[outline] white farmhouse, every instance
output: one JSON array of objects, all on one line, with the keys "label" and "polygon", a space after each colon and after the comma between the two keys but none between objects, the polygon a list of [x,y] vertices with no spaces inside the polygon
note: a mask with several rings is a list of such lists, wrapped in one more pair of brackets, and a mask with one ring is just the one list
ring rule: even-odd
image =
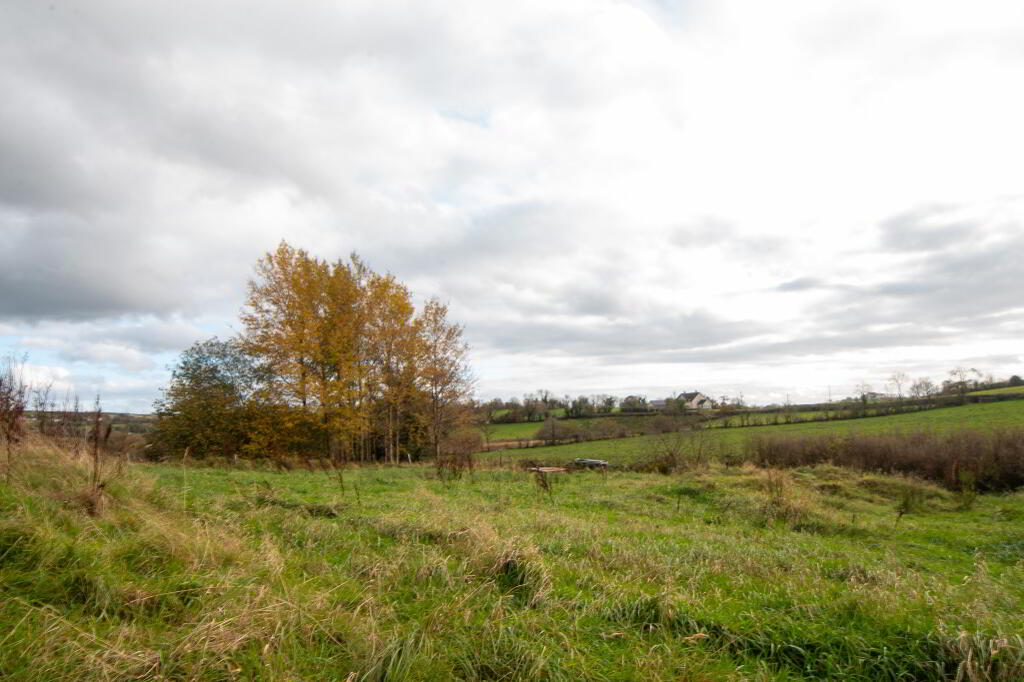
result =
[{"label": "white farmhouse", "polygon": [[677,400],[681,403],[688,409],[709,409],[714,407],[713,400],[707,396],[699,392],[685,392],[678,395]]}]

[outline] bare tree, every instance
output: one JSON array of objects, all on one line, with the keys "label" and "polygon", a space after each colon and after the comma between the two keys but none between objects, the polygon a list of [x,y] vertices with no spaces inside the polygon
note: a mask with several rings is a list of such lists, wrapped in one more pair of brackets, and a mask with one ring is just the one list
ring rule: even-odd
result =
[{"label": "bare tree", "polygon": [[899,371],[895,371],[888,379],[889,383],[895,390],[896,396],[898,400],[902,401],[904,397],[903,390],[904,386],[909,384],[910,378],[905,372]]},{"label": "bare tree", "polygon": [[32,389],[32,405],[39,434],[44,436],[52,435],[53,427],[55,404],[51,398],[51,394],[53,385],[51,381],[46,384],[37,386]]},{"label": "bare tree", "polygon": [[0,371],[0,436],[3,440],[6,454],[5,482],[10,483],[13,470],[13,451],[20,444],[24,436],[24,415],[29,392],[29,387],[24,379],[24,364],[8,357]]},{"label": "bare tree", "polygon": [[921,377],[913,382],[910,386],[910,393],[912,397],[919,400],[932,398],[939,390],[935,383],[926,377]]},{"label": "bare tree", "polygon": [[65,394],[56,423],[55,431],[59,439],[61,446],[71,451],[76,458],[81,452],[84,433],[84,416],[82,412],[78,396],[69,390]]},{"label": "bare tree", "polygon": [[966,396],[970,386],[970,376],[980,377],[981,373],[975,368],[966,368],[959,366],[950,370],[948,374],[953,379],[953,387],[959,397],[959,401],[962,405],[966,403]]},{"label": "bare tree", "polygon": [[485,451],[490,450],[490,442],[496,430],[496,426],[491,420],[489,409],[484,408],[477,413],[474,425],[483,438]]},{"label": "bare tree", "polygon": [[552,392],[546,389],[538,389],[537,394],[538,398],[543,404],[545,409],[551,408],[557,401]]},{"label": "bare tree", "polygon": [[679,432],[670,432],[659,435],[651,442],[652,452],[650,463],[655,470],[664,475],[668,475],[677,469],[684,455],[686,443],[683,435]]},{"label": "bare tree", "polygon": [[102,410],[99,396],[97,394],[92,417],[92,427],[88,436],[88,440],[92,447],[91,460],[92,467],[91,478],[92,493],[97,493],[101,487],[101,455],[110,437],[112,430],[112,422],[104,417]]}]

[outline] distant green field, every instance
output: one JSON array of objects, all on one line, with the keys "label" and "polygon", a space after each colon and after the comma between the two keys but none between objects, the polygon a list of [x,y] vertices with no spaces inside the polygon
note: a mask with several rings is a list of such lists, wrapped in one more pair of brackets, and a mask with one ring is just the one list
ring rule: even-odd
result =
[{"label": "distant green field", "polygon": [[494,431],[490,438],[493,441],[516,440],[521,439],[528,440],[533,438],[535,433],[541,428],[544,422],[523,422],[521,423],[502,423],[494,425]]},{"label": "distant green field", "polygon": [[[494,431],[490,438],[491,442],[517,440],[528,440],[535,439],[538,432],[543,426],[545,422],[521,422],[523,423],[494,424]],[[642,429],[644,424],[658,415],[641,415],[629,417],[614,417],[565,420],[564,424],[572,424],[581,428],[594,427],[612,420],[619,424],[624,424],[631,428]]]},{"label": "distant green field", "polygon": [[[709,446],[717,449],[742,447],[747,439],[756,435],[784,433],[815,435],[856,432],[873,433],[901,430],[945,430],[963,428],[994,428],[1002,426],[1024,426],[1024,401],[1008,401],[937,409],[891,416],[824,422],[812,422],[799,424],[722,429],[716,428],[698,432],[698,437],[707,439]],[[546,463],[564,462],[579,457],[592,457],[609,460],[612,464],[624,464],[651,455],[657,446],[659,436],[642,436],[632,438],[605,440],[558,446],[496,451],[482,457],[494,459],[529,459]]]},{"label": "distant green field", "polygon": [[969,395],[997,395],[1020,394],[1024,394],[1024,386],[1017,386],[1013,387],[1007,387],[995,389],[991,389],[971,392]]},{"label": "distant green field", "polygon": [[[793,421],[807,421],[820,418],[826,414],[822,411],[801,411],[788,413],[752,412],[746,415],[747,423],[759,425],[773,425],[786,423],[787,418]],[[708,426],[713,428],[723,426],[726,421],[731,425],[741,423],[742,417],[737,414],[726,417],[721,417],[708,422]]]}]

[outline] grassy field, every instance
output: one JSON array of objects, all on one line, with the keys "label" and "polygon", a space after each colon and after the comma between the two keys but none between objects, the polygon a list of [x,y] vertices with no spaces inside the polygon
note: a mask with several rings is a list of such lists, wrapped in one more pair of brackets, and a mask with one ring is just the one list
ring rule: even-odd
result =
[{"label": "grassy field", "polygon": [[[552,408],[547,411],[548,415],[558,418],[564,418],[566,414],[566,409],[561,407],[557,408]],[[493,417],[499,418],[508,414],[510,410],[506,409],[499,409],[492,412]]]},{"label": "grassy field", "polygon": [[[749,425],[775,425],[784,423],[787,417],[785,413],[751,412],[744,417]],[[741,423],[741,416],[736,413],[727,417],[721,417],[707,421],[707,427],[714,428],[725,426],[730,427]],[[822,411],[795,411],[788,414],[790,420],[798,420],[807,421],[824,418],[827,414]]]},{"label": "grassy field", "polygon": [[[699,432],[696,437],[706,440],[708,445],[716,454],[732,449],[742,449],[747,439],[764,434],[801,434],[810,436],[856,432],[863,433],[879,433],[898,430],[916,430],[941,431],[964,428],[990,429],[1002,426],[1024,426],[1024,401],[1007,401],[997,403],[975,404],[881,417],[772,426],[761,426],[723,429],[715,428]],[[641,436],[632,438],[596,441],[557,446],[496,451],[480,456],[488,461],[532,460],[547,464],[560,464],[579,457],[593,457],[607,460],[613,464],[628,464],[650,455],[659,447],[659,436]]]},{"label": "grassy field", "polygon": [[346,470],[344,487],[328,473],[204,470],[148,465],[110,482],[102,514],[90,517],[78,504],[87,472],[44,452],[0,493],[0,677],[6,680],[113,679],[431,680],[442,679],[658,680],[945,679],[1020,679],[1024,592],[1024,494],[980,496],[970,508],[950,493],[912,480],[866,475],[826,466],[783,472],[713,466],[673,477],[610,472],[554,476],[547,492],[525,473],[488,469],[445,483],[427,466]]},{"label": "grassy field", "polygon": [[[560,424],[578,428],[599,428],[606,425],[616,425],[633,430],[642,430],[655,419],[658,415],[638,415],[636,416],[612,417],[598,417],[582,419],[570,419],[559,422]],[[521,422],[523,423],[493,424],[494,431],[490,441],[523,440],[530,440],[535,438],[544,425],[544,422]]]},{"label": "grassy field", "polygon": [[491,441],[520,440],[518,439],[527,440],[533,439],[537,431],[543,426],[543,422],[522,422],[518,423],[501,423],[492,425],[494,430],[491,436]]},{"label": "grassy field", "polygon": [[[942,408],[930,418],[931,410],[920,413],[880,417],[870,417],[871,423],[859,421],[852,428],[877,429],[882,424],[894,425],[900,428],[931,428],[938,425],[953,425],[957,427],[976,418],[976,414],[962,414],[949,412],[950,408]],[[827,430],[851,428],[849,424],[842,426],[833,421],[827,424],[807,423],[785,424],[788,415],[780,414],[752,412],[744,417],[749,426],[743,428],[748,429],[757,426],[785,426],[798,429],[810,426]],[[527,422],[525,423],[495,424],[491,441],[534,440],[544,422]],[[982,427],[990,423],[1007,423],[1007,418],[1016,413],[1020,413],[1020,423],[1024,423],[1024,406],[1007,408],[1005,412],[982,416]],[[706,422],[706,428],[735,427],[741,423],[741,417],[735,414],[725,418],[712,419]],[[816,420],[827,416],[824,411],[801,411],[788,414],[792,420]],[[644,424],[656,419],[657,415],[630,417],[626,424],[642,429]],[[998,394],[1024,392],[1024,387],[975,392],[971,395]],[[582,425],[585,421],[595,425],[612,420],[609,418],[597,418],[589,420],[568,420],[567,424]],[[892,422],[874,421],[879,419],[896,419]]]},{"label": "grassy field", "polygon": [[995,389],[990,389],[970,392],[969,395],[997,395],[1024,394],[1024,386],[1017,386],[1015,387],[1007,387]]}]

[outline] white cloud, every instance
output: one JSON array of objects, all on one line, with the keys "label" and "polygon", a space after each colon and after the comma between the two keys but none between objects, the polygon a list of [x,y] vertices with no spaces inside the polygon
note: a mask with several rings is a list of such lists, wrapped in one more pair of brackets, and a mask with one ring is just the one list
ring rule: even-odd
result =
[{"label": "white cloud", "polygon": [[[932,374],[963,357],[1001,357],[1020,317],[998,318],[1021,292],[1003,250],[1024,233],[1024,139],[1017,130],[1024,115],[1024,16],[1017,2],[859,2],[721,0],[686,2],[366,2],[288,7],[264,3],[93,3],[87,6],[9,5],[0,10],[0,155],[9,161],[0,168],[0,336],[14,350],[34,349],[92,382],[124,387],[125,400],[144,410],[162,379],[165,354],[232,323],[255,259],[283,237],[324,257],[343,257],[353,250],[412,284],[417,294],[447,297],[476,345],[482,393],[527,390],[539,381],[557,390],[660,390],[667,385],[728,391],[746,384],[748,397],[818,394],[823,381],[857,381],[924,357]],[[971,267],[982,272],[972,300],[910,287],[952,272],[969,284]],[[972,331],[922,347],[940,315],[956,313]],[[879,332],[884,313],[900,314],[903,325]]]}]

